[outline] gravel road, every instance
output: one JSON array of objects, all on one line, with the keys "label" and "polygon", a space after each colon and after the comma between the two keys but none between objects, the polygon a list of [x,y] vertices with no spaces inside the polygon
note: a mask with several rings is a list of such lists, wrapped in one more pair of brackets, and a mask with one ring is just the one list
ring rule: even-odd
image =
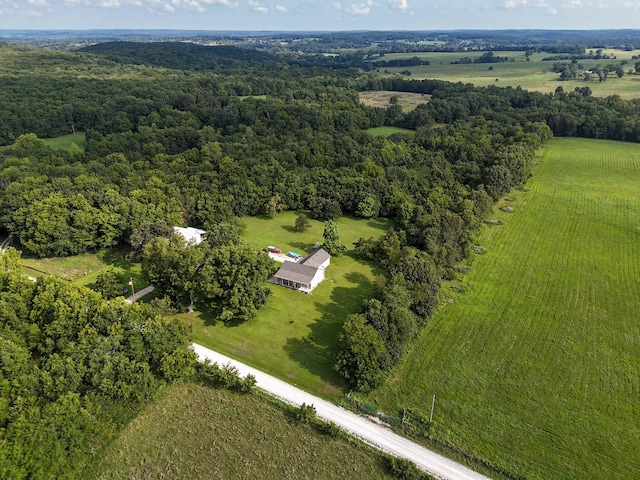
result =
[{"label": "gravel road", "polygon": [[285,382],[230,358],[197,344],[193,344],[192,347],[201,361],[208,359],[220,365],[231,364],[237,368],[242,377],[251,374],[255,376],[259,388],[284,401],[295,406],[299,406],[303,403],[314,405],[318,417],[326,421],[334,423],[349,433],[379,449],[394,456],[407,458],[416,464],[419,468],[440,479],[463,480],[488,480],[488,478],[456,462],[429,450],[361,416],[357,415]]}]

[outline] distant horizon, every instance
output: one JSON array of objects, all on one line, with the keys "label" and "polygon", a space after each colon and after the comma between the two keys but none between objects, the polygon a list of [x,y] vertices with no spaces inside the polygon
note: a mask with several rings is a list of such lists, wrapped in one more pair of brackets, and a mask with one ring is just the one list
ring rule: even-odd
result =
[{"label": "distant horizon", "polygon": [[294,0],[0,0],[0,30],[166,30],[292,32],[395,31],[516,30],[624,30],[637,28],[637,20],[640,16],[640,0],[611,0],[605,3],[588,0],[451,0],[445,3],[410,0],[350,0],[346,1]]},{"label": "distant horizon", "polygon": [[96,32],[109,31],[132,32],[202,32],[225,33],[262,33],[266,34],[283,33],[295,33],[299,34],[312,33],[387,33],[396,32],[401,33],[405,32],[426,33],[469,32],[548,32],[636,32],[640,33],[640,27],[634,28],[454,28],[432,29],[355,29],[333,30],[312,29],[306,30],[268,29],[214,29],[192,28],[133,28],[99,27],[97,28],[0,28],[0,32]]}]

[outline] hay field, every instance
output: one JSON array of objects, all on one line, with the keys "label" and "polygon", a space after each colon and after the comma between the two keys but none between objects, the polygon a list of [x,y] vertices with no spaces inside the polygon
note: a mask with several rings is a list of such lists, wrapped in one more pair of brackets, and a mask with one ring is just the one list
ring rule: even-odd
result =
[{"label": "hay field", "polygon": [[385,463],[380,455],[343,438],[333,438],[318,432],[308,425],[298,424],[282,410],[254,395],[243,395],[192,384],[178,384],[167,389],[126,427],[110,445],[96,455],[79,478],[88,480],[203,479],[334,479],[351,478],[374,479],[393,478],[385,473]]},{"label": "hay field", "polygon": [[[473,60],[486,52],[436,52],[387,54],[382,58],[386,60],[416,57],[430,61],[430,65],[425,65],[410,67],[391,67],[378,69],[378,73],[384,76],[397,75],[404,71],[411,71],[411,76],[407,79],[438,79],[453,82],[471,83],[477,86],[495,85],[501,87],[520,87],[527,90],[548,93],[554,92],[559,85],[566,91],[572,91],[577,87],[590,86],[594,96],[619,95],[622,99],[640,98],[640,74],[626,75],[619,79],[612,72],[606,81],[600,83],[596,78],[589,81],[582,80],[560,81],[559,74],[552,71],[554,61],[542,61],[543,58],[553,56],[547,53],[535,53],[527,60],[524,51],[498,51],[494,55],[509,57],[509,62],[490,64],[483,63],[451,64],[466,56]],[[617,65],[627,61],[623,66],[625,73],[634,69],[635,60],[630,57],[638,54],[638,50],[630,52],[618,50],[605,50],[604,54],[615,55],[616,59],[584,60],[577,61],[587,69],[599,65],[603,67],[609,64]]]},{"label": "hay field", "polygon": [[485,461],[514,478],[549,479],[640,479],[640,188],[640,145],[591,140],[554,139],[539,158],[527,191],[512,192],[509,204],[514,212],[508,213],[496,208],[494,215],[503,225],[487,226],[478,240],[487,253],[475,257],[469,274],[456,282],[461,291],[450,290],[451,300],[425,328],[414,347],[380,390],[369,395],[370,400],[391,415],[410,407],[429,415],[432,395],[437,395],[434,417],[437,440]]}]

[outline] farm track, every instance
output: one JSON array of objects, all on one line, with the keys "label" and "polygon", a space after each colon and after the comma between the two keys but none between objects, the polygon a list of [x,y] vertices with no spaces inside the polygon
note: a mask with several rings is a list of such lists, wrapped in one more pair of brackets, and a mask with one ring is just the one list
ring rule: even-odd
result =
[{"label": "farm track", "polygon": [[463,292],[430,323],[385,388],[369,396],[385,412],[409,408],[428,414],[429,406],[422,399],[438,394],[435,419],[438,423],[440,439],[475,454],[511,474],[532,478],[640,478],[640,277],[640,191],[640,146],[566,139],[554,141],[539,162],[526,192],[512,192],[514,212],[495,212],[504,225],[487,227],[479,240],[487,252],[475,258],[470,274],[462,280]]}]

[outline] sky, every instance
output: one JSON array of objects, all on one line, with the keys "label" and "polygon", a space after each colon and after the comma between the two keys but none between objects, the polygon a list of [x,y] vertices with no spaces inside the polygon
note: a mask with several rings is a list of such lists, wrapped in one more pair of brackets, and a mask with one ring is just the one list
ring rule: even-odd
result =
[{"label": "sky", "polygon": [[0,0],[0,29],[162,29],[276,31],[399,30],[511,29],[607,29],[640,28],[640,0],[611,0],[601,1],[579,0],[336,0],[318,0]]}]

